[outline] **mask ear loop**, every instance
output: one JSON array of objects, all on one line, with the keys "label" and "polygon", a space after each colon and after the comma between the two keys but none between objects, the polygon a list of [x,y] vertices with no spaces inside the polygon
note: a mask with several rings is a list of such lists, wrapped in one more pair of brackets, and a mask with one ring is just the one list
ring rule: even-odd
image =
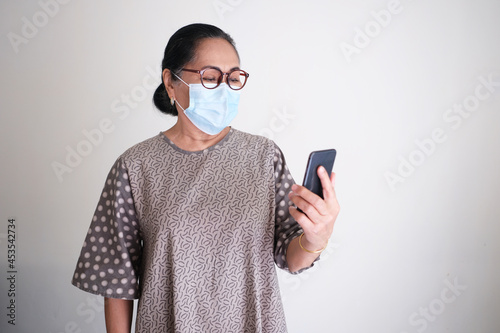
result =
[{"label": "mask ear loop", "polygon": [[[183,111],[184,113],[185,111],[185,110],[176,99],[171,99],[171,101],[172,105],[177,104]],[[188,84],[183,80],[178,75],[174,73],[171,73],[176,77],[182,82],[189,87],[189,84]]]},{"label": "mask ear loop", "polygon": [[189,83],[188,85],[183,79],[182,81],[182,77],[181,79],[177,74],[173,73],[172,74],[176,77],[182,82],[189,87]]}]

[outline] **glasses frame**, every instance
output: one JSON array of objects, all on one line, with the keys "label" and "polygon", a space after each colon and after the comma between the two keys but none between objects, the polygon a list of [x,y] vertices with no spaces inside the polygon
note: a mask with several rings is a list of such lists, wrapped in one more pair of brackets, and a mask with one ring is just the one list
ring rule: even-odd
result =
[{"label": "glasses frame", "polygon": [[[196,70],[192,69],[182,68],[181,71],[185,71],[199,74],[201,83],[206,89],[214,89],[218,87],[224,80],[225,77],[225,81],[230,89],[235,90],[240,90],[245,86],[248,79],[249,75],[250,74],[245,71],[240,69],[234,69],[228,72],[223,72],[220,68],[212,66],[208,66],[204,67],[200,70]],[[212,87],[208,87],[204,85],[203,80],[203,74],[206,70],[210,70],[208,69],[213,69],[219,71],[221,75],[220,75],[216,86]],[[236,89],[231,86],[228,81],[229,76],[234,72],[238,72],[243,73],[244,78],[245,76],[245,80],[242,85],[242,86]]]}]

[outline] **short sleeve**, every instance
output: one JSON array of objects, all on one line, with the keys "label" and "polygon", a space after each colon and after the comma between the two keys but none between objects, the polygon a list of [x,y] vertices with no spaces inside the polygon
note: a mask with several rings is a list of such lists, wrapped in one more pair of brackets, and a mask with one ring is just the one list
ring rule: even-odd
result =
[{"label": "short sleeve", "polygon": [[[301,227],[290,214],[288,208],[293,205],[288,195],[294,182],[293,178],[286,164],[283,154],[279,148],[275,144],[274,165],[275,191],[275,220],[274,253],[274,260],[278,267],[289,272],[286,258],[286,254],[288,246],[292,240],[304,232]],[[296,274],[302,272],[303,270],[291,274]]]},{"label": "short sleeve", "polygon": [[82,248],[72,280],[72,284],[85,291],[111,298],[132,299],[138,298],[140,293],[138,280],[142,249],[142,241],[128,175],[127,169],[124,162],[119,158],[115,163],[109,173]]}]

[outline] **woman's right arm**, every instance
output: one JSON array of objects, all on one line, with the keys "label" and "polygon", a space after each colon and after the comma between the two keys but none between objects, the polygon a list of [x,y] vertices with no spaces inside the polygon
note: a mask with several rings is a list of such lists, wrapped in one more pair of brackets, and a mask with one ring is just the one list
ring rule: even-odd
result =
[{"label": "woman's right arm", "polygon": [[132,320],[133,310],[133,301],[120,299],[110,298],[105,297],[104,307],[105,309],[105,315],[106,329],[107,333],[130,333]]}]

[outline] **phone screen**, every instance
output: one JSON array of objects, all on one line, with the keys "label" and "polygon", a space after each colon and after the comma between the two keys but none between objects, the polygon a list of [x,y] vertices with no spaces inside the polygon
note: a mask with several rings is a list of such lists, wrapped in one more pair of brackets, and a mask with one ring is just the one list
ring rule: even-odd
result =
[{"label": "phone screen", "polygon": [[321,182],[317,174],[317,170],[319,166],[323,166],[327,171],[329,176],[331,174],[336,155],[336,149],[326,149],[328,150],[314,151],[309,155],[309,157],[303,182],[303,186],[307,188],[322,198],[323,198],[323,194]]}]

